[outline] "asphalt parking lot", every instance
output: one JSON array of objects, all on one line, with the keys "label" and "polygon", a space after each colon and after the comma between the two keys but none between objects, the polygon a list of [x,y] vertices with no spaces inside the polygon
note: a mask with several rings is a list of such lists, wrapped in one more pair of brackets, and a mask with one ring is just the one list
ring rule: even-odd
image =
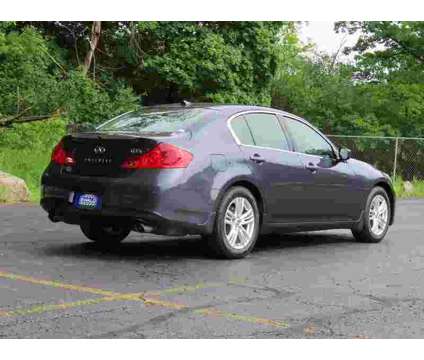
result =
[{"label": "asphalt parking lot", "polygon": [[115,250],[102,250],[85,240],[78,227],[49,223],[46,215],[38,206],[0,206],[0,338],[304,338],[424,338],[424,200],[405,200],[398,203],[396,223],[381,244],[361,244],[355,242],[348,231],[331,231],[285,235],[261,239],[255,251],[245,259],[234,261],[210,259],[201,239],[195,237],[175,238],[135,234]]}]

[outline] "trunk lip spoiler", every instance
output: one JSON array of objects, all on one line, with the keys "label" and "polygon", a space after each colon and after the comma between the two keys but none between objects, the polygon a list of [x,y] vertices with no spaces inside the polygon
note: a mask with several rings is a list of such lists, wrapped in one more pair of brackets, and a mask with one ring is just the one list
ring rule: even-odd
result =
[{"label": "trunk lip spoiler", "polygon": [[191,138],[191,130],[181,129],[183,130],[179,130],[171,132],[144,132],[137,133],[133,132],[111,131],[92,131],[82,132],[70,135],[72,138],[89,139],[123,139],[127,138],[132,139],[140,139],[144,138],[153,139],[161,139],[173,137],[179,137],[187,135]]}]

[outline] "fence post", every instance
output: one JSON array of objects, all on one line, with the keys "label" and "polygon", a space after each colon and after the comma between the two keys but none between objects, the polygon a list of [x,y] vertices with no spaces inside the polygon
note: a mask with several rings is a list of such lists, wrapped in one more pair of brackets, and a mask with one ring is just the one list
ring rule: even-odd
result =
[{"label": "fence post", "polygon": [[393,172],[392,176],[393,180],[394,182],[396,178],[397,163],[398,149],[398,143],[399,139],[400,138],[396,137],[395,142],[395,153],[394,157]]}]

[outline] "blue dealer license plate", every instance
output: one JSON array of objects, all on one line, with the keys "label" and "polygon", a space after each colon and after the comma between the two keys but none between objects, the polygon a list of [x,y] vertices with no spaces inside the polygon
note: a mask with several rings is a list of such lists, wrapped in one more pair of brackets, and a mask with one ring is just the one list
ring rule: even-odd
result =
[{"label": "blue dealer license plate", "polygon": [[75,193],[74,200],[73,202],[75,207],[82,209],[100,209],[101,207],[101,199],[99,196],[92,194],[87,194]]}]

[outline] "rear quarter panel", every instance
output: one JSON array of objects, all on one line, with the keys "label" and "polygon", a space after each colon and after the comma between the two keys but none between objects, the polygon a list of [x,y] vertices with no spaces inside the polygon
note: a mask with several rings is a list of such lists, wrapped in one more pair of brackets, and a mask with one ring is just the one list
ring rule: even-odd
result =
[{"label": "rear quarter panel", "polygon": [[193,156],[193,161],[187,169],[185,184],[190,194],[191,199],[195,200],[194,203],[211,212],[215,212],[215,203],[220,192],[229,182],[233,182],[239,179],[244,179],[251,175],[251,171],[244,162],[244,159],[239,148],[226,125],[225,119],[220,119],[194,132],[188,150],[192,152]]}]

